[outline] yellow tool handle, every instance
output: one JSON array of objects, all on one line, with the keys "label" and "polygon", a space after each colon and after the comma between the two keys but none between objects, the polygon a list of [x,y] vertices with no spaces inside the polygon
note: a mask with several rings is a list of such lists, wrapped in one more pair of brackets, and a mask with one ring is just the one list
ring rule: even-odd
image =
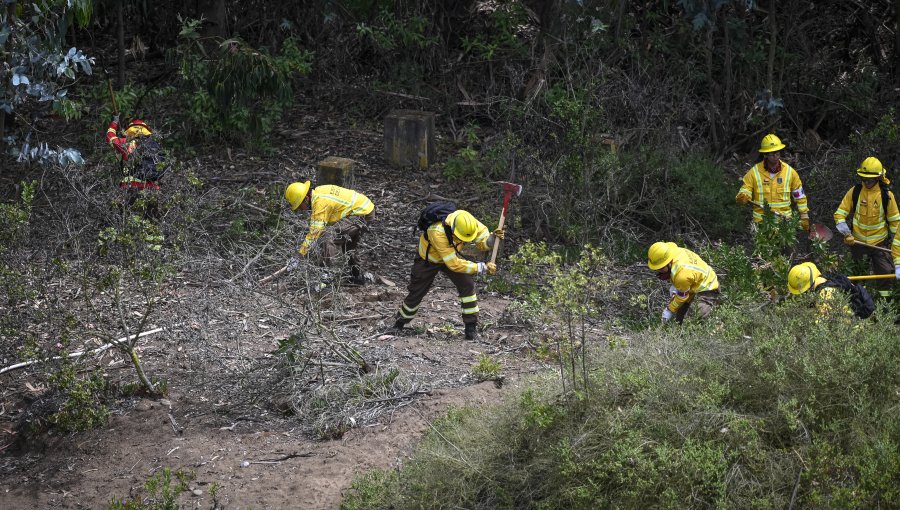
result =
[{"label": "yellow tool handle", "polygon": [[858,276],[849,276],[848,278],[853,281],[862,280],[885,279],[892,279],[896,278],[895,274],[891,273],[889,274],[862,275]]}]

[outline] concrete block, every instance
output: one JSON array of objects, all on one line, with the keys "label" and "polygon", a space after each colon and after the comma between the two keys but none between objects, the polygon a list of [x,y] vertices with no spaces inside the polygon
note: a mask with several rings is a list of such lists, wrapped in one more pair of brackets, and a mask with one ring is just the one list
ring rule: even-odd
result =
[{"label": "concrete block", "polygon": [[431,112],[408,110],[395,110],[385,117],[384,126],[384,135],[385,157],[391,165],[399,167],[407,167],[411,166],[420,169],[427,169],[436,159],[434,136],[435,131],[434,122],[435,113]]},{"label": "concrete block", "polygon": [[352,188],[354,181],[354,173],[355,161],[350,159],[338,157],[330,156],[318,163],[316,185],[334,184],[343,187]]}]

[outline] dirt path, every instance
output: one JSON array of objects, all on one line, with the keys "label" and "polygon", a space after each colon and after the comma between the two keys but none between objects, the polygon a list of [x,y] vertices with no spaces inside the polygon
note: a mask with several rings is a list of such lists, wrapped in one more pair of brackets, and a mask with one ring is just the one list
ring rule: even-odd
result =
[{"label": "dirt path", "polygon": [[[0,460],[0,508],[103,508],[114,498],[141,496],[143,484],[163,467],[193,473],[190,489],[179,500],[185,508],[336,508],[355,475],[368,469],[398,467],[434,419],[453,406],[495,404],[526,376],[545,367],[527,355],[529,331],[507,318],[508,299],[485,291],[483,280],[478,286],[481,321],[486,328],[478,343],[463,340],[456,290],[441,276],[421,307],[412,331],[403,336],[384,335],[403,296],[416,241],[411,228],[428,195],[439,194],[460,200],[463,207],[471,197],[461,188],[430,179],[425,174],[387,167],[381,159],[381,133],[374,129],[343,130],[312,115],[297,114],[291,128],[310,133],[299,139],[286,138],[271,158],[262,159],[235,151],[211,155],[203,161],[211,186],[246,201],[246,190],[262,190],[274,180],[281,184],[314,176],[313,163],[333,154],[357,160],[355,187],[376,202],[378,218],[373,231],[364,238],[363,268],[379,276],[378,283],[359,288],[340,288],[314,303],[298,276],[286,277],[261,290],[247,283],[225,283],[228,276],[182,269],[168,287],[156,321],[145,328],[168,327],[165,333],[141,341],[141,354],[150,376],[168,381],[169,393],[163,400],[133,399],[119,402],[106,428],[65,436],[40,436],[23,452],[5,452]],[[263,386],[268,379],[241,381],[247,371],[271,373],[278,342],[304,329],[310,314],[380,370],[398,370],[416,391],[387,412],[362,414],[339,440],[314,440],[295,416],[283,416],[270,403],[245,403],[239,392],[281,390]],[[0,378],[3,403],[0,426],[11,428],[17,413],[6,407],[20,401],[32,374],[23,371]],[[280,239],[269,267],[252,266],[245,276],[249,282],[272,271],[306,230],[301,220],[290,239]],[[506,383],[478,382],[470,371],[484,353],[501,364]],[[304,390],[342,383],[340,372],[300,380],[293,407],[303,407]],[[132,372],[112,350],[99,362],[106,372],[127,380]],[[330,353],[319,344],[321,329],[307,340],[320,361]],[[223,181],[221,167],[234,169]],[[214,483],[217,488],[215,502],[210,493]]]}]

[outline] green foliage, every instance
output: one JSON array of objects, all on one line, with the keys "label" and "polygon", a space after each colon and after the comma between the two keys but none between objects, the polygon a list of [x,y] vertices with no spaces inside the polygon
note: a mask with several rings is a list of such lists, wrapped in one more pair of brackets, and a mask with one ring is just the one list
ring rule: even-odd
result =
[{"label": "green foliage", "polygon": [[274,55],[264,48],[253,48],[238,37],[216,43],[213,55],[209,55],[199,32],[199,20],[179,18],[182,28],[173,57],[179,69],[179,77],[191,94],[182,97],[186,114],[185,121],[190,133],[206,140],[225,139],[240,143],[266,146],[266,140],[274,122],[282,116],[293,101],[292,79],[310,73],[313,55],[310,51],[300,49],[296,40],[289,38],[284,42],[280,52]]},{"label": "green foliage", "polygon": [[794,504],[802,508],[889,508],[899,495],[895,481],[900,475],[900,418],[897,414],[900,349],[892,321],[848,321],[842,317],[822,317],[801,298],[766,309],[722,306],[720,320],[672,330],[663,327],[597,353],[589,362],[593,391],[569,399],[560,398],[558,383],[548,377],[537,380],[516,398],[496,409],[451,411],[422,442],[413,458],[394,476],[370,475],[350,493],[348,502],[369,494],[368,508],[427,508],[436,506],[474,508],[784,508]]},{"label": "green foliage", "polygon": [[378,16],[369,24],[362,21],[356,25],[357,36],[362,39],[368,39],[378,48],[385,51],[404,50],[421,50],[438,43],[438,38],[428,35],[427,30],[429,26],[428,19],[420,15],[412,15],[401,17],[386,7],[380,10]]},{"label": "green foliage", "polygon": [[104,398],[110,389],[108,382],[100,373],[94,372],[87,378],[78,377],[75,365],[66,361],[60,368],[49,376],[48,380],[53,388],[61,392],[66,397],[60,410],[52,414],[47,418],[48,422],[64,432],[68,432],[88,430],[105,424],[109,415],[109,410],[104,402]]},{"label": "green foliage", "polygon": [[689,217],[696,221],[710,238],[728,239],[745,227],[744,219],[734,200],[735,189],[722,170],[721,166],[704,156],[697,154],[688,154],[684,158],[676,159],[668,168],[668,191],[665,195],[665,199],[674,210],[671,214],[674,217]]},{"label": "green foliage", "polygon": [[20,183],[22,189],[19,202],[8,204],[0,204],[0,253],[4,252],[19,242],[27,232],[30,221],[32,207],[35,194],[37,187],[37,181],[25,182]]},{"label": "green foliage", "polygon": [[471,372],[476,381],[480,382],[490,380],[497,380],[500,376],[502,368],[499,362],[493,359],[489,356],[485,354],[480,354],[479,357],[478,362],[472,367]]},{"label": "green foliage", "polygon": [[187,483],[195,477],[193,473],[178,470],[173,473],[169,467],[165,467],[149,478],[143,486],[147,494],[146,498],[138,497],[131,499],[124,498],[120,500],[115,498],[107,505],[107,510],[179,510],[183,507],[177,502],[178,496],[187,490]]},{"label": "green foliage", "polygon": [[398,475],[396,471],[375,469],[363,473],[355,477],[349,490],[349,494],[341,504],[341,510],[366,510],[374,508],[384,508],[389,501],[394,490],[394,486],[398,480]]}]

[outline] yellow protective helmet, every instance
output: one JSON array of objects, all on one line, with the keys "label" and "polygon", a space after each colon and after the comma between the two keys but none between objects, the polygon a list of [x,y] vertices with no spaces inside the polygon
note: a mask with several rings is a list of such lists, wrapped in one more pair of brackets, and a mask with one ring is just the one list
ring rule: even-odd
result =
[{"label": "yellow protective helmet", "polygon": [[805,262],[790,269],[788,276],[788,289],[790,293],[796,295],[801,294],[809,290],[814,284],[816,279],[822,275],[813,262]]},{"label": "yellow protective helmet", "polygon": [[762,153],[766,153],[778,151],[783,150],[786,146],[782,142],[779,137],[774,134],[767,134],[762,140],[758,152]]},{"label": "yellow protective helmet", "polygon": [[292,211],[296,211],[300,206],[306,197],[311,184],[309,180],[304,182],[294,182],[287,187],[285,191],[285,199],[289,202]]},{"label": "yellow protective helmet", "polygon": [[674,257],[678,248],[677,244],[670,242],[656,242],[648,249],[648,267],[652,270],[657,271],[670,263]]},{"label": "yellow protective helmet", "polygon": [[885,172],[882,163],[876,157],[869,157],[865,159],[857,170],[857,175],[864,178],[880,178]]},{"label": "yellow protective helmet", "polygon": [[453,217],[451,226],[454,236],[467,243],[475,239],[478,231],[478,222],[471,213],[460,209]]}]

